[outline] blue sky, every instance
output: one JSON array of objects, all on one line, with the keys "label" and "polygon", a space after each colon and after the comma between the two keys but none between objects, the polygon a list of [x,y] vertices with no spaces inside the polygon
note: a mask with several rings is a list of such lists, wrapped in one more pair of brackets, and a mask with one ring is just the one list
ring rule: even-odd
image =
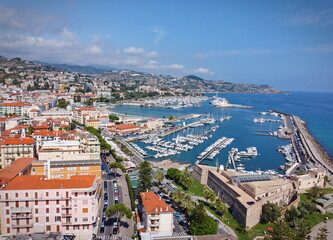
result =
[{"label": "blue sky", "polygon": [[98,65],[179,76],[194,74],[206,79],[223,80],[238,83],[247,83],[268,84],[284,90],[313,91],[326,91],[333,92],[333,1],[302,1],[267,1],[195,0],[113,1],[21,1],[0,1],[0,55],[48,62],[84,65]]}]

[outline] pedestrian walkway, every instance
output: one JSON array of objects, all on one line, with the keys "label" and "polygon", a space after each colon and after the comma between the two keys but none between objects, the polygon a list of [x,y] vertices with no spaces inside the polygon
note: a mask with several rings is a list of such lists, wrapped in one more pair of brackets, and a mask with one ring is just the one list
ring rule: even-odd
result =
[{"label": "pedestrian walkway", "polygon": [[328,234],[327,239],[333,239],[333,219],[329,219],[331,220],[327,220],[326,222],[322,222],[313,227],[311,231],[310,235],[312,238],[316,237],[318,232],[321,227],[326,226],[328,230]]}]

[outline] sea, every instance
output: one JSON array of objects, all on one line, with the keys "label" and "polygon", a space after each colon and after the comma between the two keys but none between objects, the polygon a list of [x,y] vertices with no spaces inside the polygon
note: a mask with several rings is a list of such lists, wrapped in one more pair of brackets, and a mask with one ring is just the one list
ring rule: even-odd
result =
[{"label": "sea", "polygon": [[[281,124],[273,122],[259,123],[254,123],[252,119],[261,117],[268,118],[273,118],[275,117],[259,115],[259,112],[271,110],[277,110],[299,116],[306,122],[309,130],[312,134],[328,153],[332,158],[333,154],[333,93],[303,92],[292,92],[289,94],[260,94],[220,93],[217,97],[223,97],[233,104],[239,104],[247,106],[252,106],[254,108],[217,108],[210,104],[211,99],[203,102],[200,107],[196,107],[177,109],[151,108],[147,108],[132,106],[118,106],[109,110],[119,113],[144,117],[164,117],[168,118],[171,116],[177,117],[189,114],[208,114],[217,119],[230,115],[233,117],[229,120],[208,126],[187,129],[166,137],[165,140],[170,140],[175,137],[190,134],[198,135],[215,125],[221,126],[213,133],[213,137],[189,151],[176,155],[167,157],[179,162],[195,164],[198,154],[215,141],[223,136],[236,139],[229,146],[224,149],[212,160],[205,160],[203,163],[208,165],[215,166],[219,164],[225,165],[228,160],[228,152],[233,148],[238,148],[240,152],[248,147],[255,146],[260,154],[258,157],[247,159],[242,159],[242,163],[247,171],[266,170],[279,170],[279,166],[285,164],[285,157],[276,150],[279,146],[289,144],[288,140],[279,139],[273,136],[257,135],[254,133],[266,133],[263,131],[276,131]],[[147,145],[138,141],[139,146],[143,148]],[[158,161],[163,160],[150,157],[148,160]],[[217,94],[205,94],[211,98]],[[176,124],[183,124],[181,121]]]}]

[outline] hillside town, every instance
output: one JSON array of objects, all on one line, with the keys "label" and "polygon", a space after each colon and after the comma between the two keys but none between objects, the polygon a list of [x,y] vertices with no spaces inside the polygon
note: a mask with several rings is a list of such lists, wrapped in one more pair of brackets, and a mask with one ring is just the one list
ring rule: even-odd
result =
[{"label": "hillside town", "polygon": [[[284,230],[292,231],[289,226],[281,225],[279,221],[293,223],[295,229],[304,229],[293,233],[296,239],[305,239],[314,225],[308,224],[304,217],[311,214],[321,221],[333,217],[332,198],[333,190],[328,188],[331,175],[327,169],[317,164],[303,172],[287,174],[264,172],[257,174],[216,166],[181,164],[166,159],[166,163],[146,161],[144,149],[135,144],[136,140],[157,141],[153,148],[161,154],[171,154],[171,146],[174,153],[190,150],[191,144],[179,143],[179,138],[173,146],[158,138],[187,127],[209,124],[210,118],[187,125],[175,125],[176,118],[146,118],[112,113],[112,105],[125,103],[130,99],[135,100],[163,96],[167,97],[188,96],[188,101],[181,106],[200,104],[201,93],[221,91],[232,92],[282,93],[276,89],[268,86],[238,85],[222,82],[208,81],[192,76],[179,78],[168,76],[145,74],[127,70],[111,71],[100,74],[79,74],[40,64],[36,64],[19,59],[8,59],[1,57],[0,62],[0,195],[0,239],[147,239],[272,239]],[[191,137],[192,145],[200,141],[199,137]],[[183,119],[199,117],[186,115]],[[159,100],[164,107],[171,107]],[[281,216],[287,217],[281,221]]]}]

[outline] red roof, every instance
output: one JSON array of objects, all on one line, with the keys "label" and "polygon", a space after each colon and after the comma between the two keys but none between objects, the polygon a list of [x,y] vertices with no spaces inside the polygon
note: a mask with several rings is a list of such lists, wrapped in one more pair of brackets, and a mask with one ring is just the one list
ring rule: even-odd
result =
[{"label": "red roof", "polygon": [[26,144],[34,144],[34,139],[32,138],[7,138],[3,140],[0,143],[0,145],[9,145]]},{"label": "red roof", "polygon": [[126,130],[135,128],[139,128],[139,127],[133,124],[120,124],[116,125],[108,126],[111,128],[115,128],[119,130]]},{"label": "red roof", "polygon": [[56,136],[60,136],[62,133],[62,131],[36,131],[32,134],[35,136],[52,136],[52,137]]},{"label": "red roof", "polygon": [[167,213],[174,212],[176,211],[173,209],[156,195],[154,192],[141,192],[140,195],[146,212],[149,213],[158,213],[163,212]]},{"label": "red roof", "polygon": [[4,103],[0,104],[0,106],[13,106],[17,107],[28,106],[32,106],[32,104],[22,103],[24,102],[11,102],[9,103]]},{"label": "red roof", "polygon": [[19,176],[13,179],[3,190],[19,190],[42,189],[69,189],[88,188],[92,187],[95,181],[96,177],[95,175],[79,175],[71,176],[70,179],[46,179],[45,176],[35,175],[27,175],[23,176]]},{"label": "red roof", "polygon": [[0,182],[6,182],[10,181],[14,178],[21,172],[29,166],[32,162],[33,161],[37,159],[35,158],[18,158],[12,164],[5,168],[1,170],[0,171]]},{"label": "red roof", "polygon": [[99,120],[97,119],[88,119],[87,122],[99,122]]}]

